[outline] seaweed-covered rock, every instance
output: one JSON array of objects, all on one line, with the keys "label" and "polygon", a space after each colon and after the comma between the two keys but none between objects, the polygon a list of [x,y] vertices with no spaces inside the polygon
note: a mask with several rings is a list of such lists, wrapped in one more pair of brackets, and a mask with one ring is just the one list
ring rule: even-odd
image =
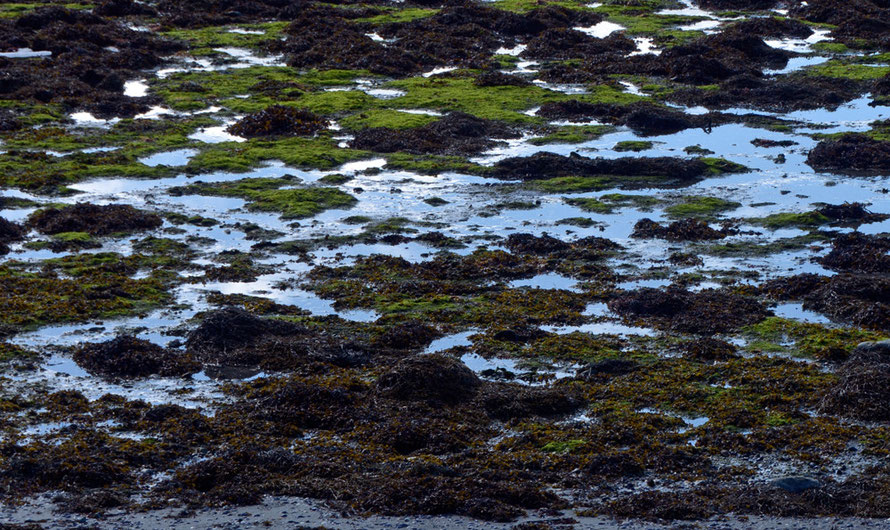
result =
[{"label": "seaweed-covered rock", "polygon": [[854,225],[864,224],[878,222],[888,219],[890,215],[884,214],[876,214],[871,212],[862,203],[844,203],[837,205],[826,205],[818,209],[817,212],[826,217],[839,224]]},{"label": "seaweed-covered rock", "polygon": [[271,335],[283,336],[301,332],[302,328],[294,324],[283,321],[258,317],[240,308],[234,307],[228,307],[207,314],[199,326],[189,333],[186,343],[187,348],[191,351],[203,352],[232,350],[236,348],[255,343],[264,337]]},{"label": "seaweed-covered rock", "polygon": [[475,78],[473,82],[475,86],[484,87],[507,86],[528,86],[532,84],[530,81],[516,75],[508,74],[495,70],[491,70],[482,73]]},{"label": "seaweed-covered rock", "polygon": [[657,326],[676,331],[709,335],[734,331],[762,320],[770,314],[764,306],[755,299],[719,290],[708,289],[693,293],[673,286],[666,289],[643,288],[636,291],[622,293],[608,302],[608,307],[617,314],[627,317],[640,318]]},{"label": "seaweed-covered rock", "polygon": [[227,131],[234,135],[249,138],[272,136],[310,136],[327,127],[330,121],[307,110],[279,105],[275,105],[256,113],[246,116],[234,124],[228,127]]},{"label": "seaweed-covered rock", "polygon": [[[824,314],[836,321],[849,323],[861,327],[880,330],[890,330],[890,280],[883,274],[854,274],[844,273],[828,277],[811,274],[802,274],[769,281],[761,286],[760,291],[773,298],[781,300],[802,300],[804,309]],[[851,257],[851,262],[856,263],[856,257]]]},{"label": "seaweed-covered rock", "polygon": [[664,226],[648,218],[643,218],[635,224],[631,237],[645,239],[651,238],[664,239],[672,241],[694,241],[722,239],[731,234],[732,230],[726,227],[718,231],[705,222],[694,218],[689,218],[676,221]]},{"label": "seaweed-covered rock", "polygon": [[381,153],[402,152],[417,154],[463,155],[476,154],[497,144],[494,139],[514,138],[518,135],[512,128],[496,122],[479,118],[460,112],[452,112],[441,119],[420,127],[404,130],[384,128],[371,128],[358,131],[350,145],[354,149],[370,150]]},{"label": "seaweed-covered rock", "polygon": [[511,234],[506,240],[505,245],[511,252],[522,254],[532,254],[545,255],[557,252],[562,252],[571,248],[569,244],[553,237],[545,234],[539,237],[526,233],[520,234]]},{"label": "seaweed-covered rock", "polygon": [[27,224],[42,233],[51,235],[66,232],[85,232],[95,236],[101,236],[119,232],[124,232],[153,229],[161,226],[163,222],[160,216],[156,214],[139,210],[129,205],[97,205],[89,203],[78,203],[71,206],[39,210],[29,217]]},{"label": "seaweed-covered rock", "polygon": [[626,359],[607,359],[588,364],[577,371],[575,377],[584,380],[593,380],[600,377],[607,377],[625,375],[635,371],[639,368],[639,363],[635,361]]},{"label": "seaweed-covered rock", "polygon": [[738,357],[737,353],[738,348],[732,344],[719,339],[708,337],[691,340],[680,344],[680,349],[685,358],[706,362],[719,361],[726,361]]},{"label": "seaweed-covered rock", "polygon": [[426,401],[453,404],[463,402],[473,398],[478,391],[482,383],[475,373],[458,360],[440,355],[432,354],[404,359],[378,378],[377,384],[378,391],[385,396],[404,401]]},{"label": "seaweed-covered rock", "polygon": [[161,347],[146,340],[124,335],[102,343],[88,343],[75,350],[73,356],[76,363],[91,373],[110,378],[138,378],[152,375],[171,376],[182,376],[197,372],[199,367],[191,358],[179,352]]},{"label": "seaweed-covered rock", "polygon": [[640,158],[628,157],[615,159],[589,158],[573,153],[568,156],[564,156],[552,153],[537,153],[528,157],[517,157],[504,159],[495,164],[491,173],[493,177],[505,179],[533,180],[569,176],[592,176],[603,175],[626,176],[650,176],[670,178],[682,182],[688,182],[705,175],[710,170],[703,161],[669,157]]},{"label": "seaweed-covered rock", "polygon": [[19,240],[24,236],[24,229],[19,225],[4,218],[0,217],[0,243],[7,243]]},{"label": "seaweed-covered rock", "polygon": [[877,140],[863,134],[853,133],[848,133],[836,138],[821,141],[807,156],[807,164],[817,170],[886,173],[890,172],[890,142]]},{"label": "seaweed-covered rock", "polygon": [[386,329],[380,336],[376,338],[375,343],[382,347],[403,350],[419,349],[427,346],[435,339],[443,334],[434,327],[417,320],[409,320],[397,324]]},{"label": "seaweed-covered rock", "polygon": [[832,242],[832,249],[827,255],[817,260],[826,268],[837,271],[873,273],[886,272],[890,271],[890,238],[868,235],[858,232],[852,232],[836,237]]},{"label": "seaweed-covered rock", "polygon": [[580,396],[566,387],[546,388],[524,388],[509,384],[488,385],[479,397],[480,407],[493,419],[506,420],[536,416],[541,417],[549,417],[567,414],[579,409],[584,403]]},{"label": "seaweed-covered rock", "polygon": [[839,381],[824,397],[819,405],[820,411],[865,421],[890,421],[890,356],[879,354],[871,354],[860,351],[854,353],[850,358],[838,371]]},{"label": "seaweed-covered rock", "polygon": [[621,33],[616,33],[604,38],[596,38],[574,29],[552,29],[544,32],[529,41],[527,48],[521,53],[522,57],[538,59],[569,59],[606,54],[612,54],[621,57],[636,49],[636,43]]}]

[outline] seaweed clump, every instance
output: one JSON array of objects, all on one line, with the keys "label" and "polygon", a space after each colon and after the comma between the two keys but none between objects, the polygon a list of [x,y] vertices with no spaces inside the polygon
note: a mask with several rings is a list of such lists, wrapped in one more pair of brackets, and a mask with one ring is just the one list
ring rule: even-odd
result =
[{"label": "seaweed clump", "polygon": [[472,399],[481,387],[481,380],[466,365],[455,359],[435,354],[404,359],[389,371],[380,376],[377,382],[377,387],[382,395],[401,400],[438,402],[454,404]]},{"label": "seaweed clump", "polygon": [[866,343],[856,348],[838,371],[839,381],[824,397],[819,406],[820,411],[864,421],[890,421],[890,342],[885,341],[881,343]]},{"label": "seaweed clump", "polygon": [[810,152],[807,158],[807,164],[817,170],[849,171],[854,172],[873,172],[884,173],[890,171],[890,142],[877,140],[863,134],[848,133],[833,139],[823,140]]},{"label": "seaweed clump", "polygon": [[35,212],[28,220],[27,224],[42,233],[50,235],[69,232],[85,232],[94,236],[102,236],[120,232],[147,230],[159,227],[163,224],[161,217],[156,214],[139,210],[129,205],[96,205],[88,203],[78,203],[74,205],[56,209],[45,209]]},{"label": "seaweed clump", "polygon": [[175,351],[157,345],[145,340],[125,335],[100,343],[88,343],[75,350],[73,356],[76,363],[91,373],[110,378],[138,378],[152,375],[171,376],[184,376],[198,371],[198,366],[189,357]]},{"label": "seaweed clump", "polygon": [[645,239],[652,238],[663,239],[671,241],[694,241],[722,239],[732,234],[733,230],[725,226],[719,230],[714,229],[707,223],[699,219],[689,218],[673,222],[666,226],[660,224],[648,218],[644,218],[637,222],[630,237]]},{"label": "seaweed clump", "polygon": [[883,273],[890,272],[890,238],[867,235],[860,232],[852,232],[847,234],[843,234],[834,239],[832,243],[832,250],[825,256],[817,260],[826,268],[837,271],[865,273]]},{"label": "seaweed clump", "polygon": [[24,231],[22,227],[15,223],[11,222],[4,218],[0,218],[0,254],[5,254],[9,252],[8,242],[9,243],[20,240],[24,237]]},{"label": "seaweed clump", "polygon": [[508,126],[460,112],[452,112],[443,118],[423,126],[405,130],[382,128],[369,128],[357,132],[350,146],[355,149],[369,150],[381,153],[403,152],[415,154],[465,155],[478,153],[497,144],[496,139],[514,138],[519,135]]},{"label": "seaweed clump", "polygon": [[661,177],[686,183],[707,175],[710,168],[704,161],[669,157],[636,158],[628,157],[615,159],[595,158],[588,158],[575,153],[565,156],[552,153],[538,153],[528,157],[516,157],[504,159],[495,164],[491,172],[492,176],[502,179],[535,180],[571,176],[595,176],[608,175],[632,177]]},{"label": "seaweed clump", "polygon": [[310,136],[329,126],[328,120],[308,110],[279,105],[274,105],[256,113],[246,116],[234,124],[228,127],[227,131],[234,135],[247,138],[278,136]]},{"label": "seaweed clump", "polygon": [[736,294],[710,289],[694,292],[672,286],[666,289],[643,288],[636,291],[622,293],[608,302],[608,307],[619,315],[651,320],[654,325],[676,331],[710,335],[735,331],[745,326],[757,323],[767,317],[769,313],[763,305],[755,299]]}]

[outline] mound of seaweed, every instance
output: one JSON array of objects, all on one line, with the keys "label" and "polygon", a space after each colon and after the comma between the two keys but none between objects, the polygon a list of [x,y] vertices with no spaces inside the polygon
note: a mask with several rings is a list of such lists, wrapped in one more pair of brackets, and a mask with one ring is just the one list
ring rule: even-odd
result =
[{"label": "mound of seaweed", "polygon": [[128,205],[97,205],[89,203],[77,203],[77,204],[60,208],[50,208],[37,211],[28,218],[27,225],[42,233],[50,235],[67,232],[85,232],[95,236],[101,236],[119,232],[126,232],[153,229],[162,226],[163,220],[156,214],[140,210]]},{"label": "mound of seaweed", "polygon": [[510,86],[531,86],[531,82],[519,76],[508,74],[495,70],[489,70],[478,75],[474,80],[474,85],[481,87]]},{"label": "mound of seaweed", "polygon": [[838,371],[838,382],[823,398],[819,406],[821,412],[842,416],[864,421],[890,421],[890,344],[886,343],[867,343],[856,348]]},{"label": "mound of seaweed", "polygon": [[70,109],[84,108],[100,117],[130,117],[146,111],[151,98],[131,98],[123,95],[124,80],[139,76],[138,71],[160,65],[163,58],[183,49],[182,43],[160,37],[150,32],[134,31],[118,20],[109,19],[85,10],[71,10],[60,7],[42,7],[14,19],[0,20],[0,49],[28,48],[53,52],[51,56],[36,60],[4,61],[0,78],[0,95],[5,99],[43,103],[59,103]]},{"label": "mound of seaweed", "polygon": [[382,395],[396,399],[410,401],[424,401],[448,403],[458,403],[474,398],[482,383],[475,373],[458,360],[437,354],[406,358],[377,379],[377,388]]},{"label": "mound of seaweed", "polygon": [[635,238],[646,239],[654,238],[672,241],[696,241],[721,239],[736,232],[730,228],[725,226],[718,231],[705,222],[694,218],[689,218],[676,221],[664,226],[648,218],[643,218],[635,224],[631,237]]},{"label": "mound of seaweed", "polygon": [[622,33],[616,33],[604,38],[596,38],[574,29],[560,29],[547,30],[530,40],[526,48],[520,55],[525,58],[536,59],[561,59],[565,60],[607,54],[616,55],[620,58],[636,49],[636,43]]},{"label": "mound of seaweed", "polygon": [[757,300],[740,295],[713,289],[692,292],[671,285],[666,289],[645,288],[635,291],[621,293],[608,302],[609,309],[624,317],[641,319],[658,327],[677,331],[708,335],[730,332],[758,322],[770,315],[769,311]]},{"label": "mound of seaweed", "polygon": [[8,244],[22,239],[25,234],[23,227],[4,218],[0,217],[0,254],[5,254],[9,252]]},{"label": "mound of seaweed", "polygon": [[890,172],[890,142],[876,140],[864,134],[854,133],[847,133],[835,138],[821,141],[808,155],[807,164],[817,170],[863,172],[875,172],[883,174]]},{"label": "mound of seaweed", "polygon": [[829,277],[812,274],[802,274],[766,282],[760,287],[760,291],[773,298],[781,300],[802,300],[804,309],[823,313],[836,321],[850,323],[857,326],[879,330],[890,330],[890,280],[885,275],[863,274],[840,274]]},{"label": "mound of seaweed", "polygon": [[603,175],[626,176],[652,176],[669,178],[681,182],[690,182],[709,173],[709,166],[701,160],[666,157],[643,158],[629,157],[613,159],[583,157],[576,153],[564,156],[553,153],[537,153],[528,157],[515,157],[502,160],[493,166],[490,175],[496,178],[514,180],[535,180],[571,176],[592,176]]},{"label": "mound of seaweed", "polygon": [[248,115],[227,128],[227,133],[246,138],[285,136],[310,136],[328,127],[330,122],[326,119],[308,110],[279,105],[274,105],[259,112]]},{"label": "mound of seaweed", "polygon": [[890,238],[864,234],[860,232],[850,232],[836,237],[832,242],[832,250],[825,256],[816,260],[830,270],[845,272],[874,273],[883,273],[890,272]]},{"label": "mound of seaweed", "polygon": [[408,129],[371,128],[358,131],[349,146],[353,148],[383,153],[402,152],[417,154],[464,155],[477,154],[498,144],[494,139],[514,138],[519,135],[512,128],[494,121],[482,119],[460,112],[452,112],[441,119],[420,127]]},{"label": "mound of seaweed", "polygon": [[536,115],[552,119],[579,121],[584,120],[596,120],[615,125],[627,126],[640,135],[657,135],[672,134],[686,129],[714,125],[715,115],[691,116],[679,111],[645,102],[639,102],[628,105],[596,104],[575,100],[565,100],[556,102],[546,103],[537,111]]},{"label": "mound of seaweed", "polygon": [[680,344],[679,348],[685,358],[703,362],[718,362],[730,360],[738,357],[738,348],[734,345],[726,341],[710,337],[705,337],[689,341],[686,341]]},{"label": "mound of seaweed", "polygon": [[832,220],[835,224],[856,226],[871,223],[880,222],[890,218],[889,214],[877,214],[870,211],[861,203],[846,203],[835,205],[828,204],[818,209],[816,212]]},{"label": "mound of seaweed", "polygon": [[77,364],[93,374],[109,378],[138,378],[156,375],[172,377],[192,374],[199,370],[199,366],[187,356],[179,352],[164,348],[145,340],[124,335],[105,342],[85,344],[74,351],[73,358]]}]

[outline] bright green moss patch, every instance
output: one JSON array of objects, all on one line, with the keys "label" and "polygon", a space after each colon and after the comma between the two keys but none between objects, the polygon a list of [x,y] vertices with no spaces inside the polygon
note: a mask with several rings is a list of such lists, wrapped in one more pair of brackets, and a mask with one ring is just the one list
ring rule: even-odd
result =
[{"label": "bright green moss patch", "polygon": [[349,130],[355,130],[367,128],[384,127],[392,129],[405,129],[423,126],[437,120],[437,117],[427,115],[402,112],[394,110],[369,110],[346,117],[339,121],[340,125]]},{"label": "bright green moss patch", "polygon": [[529,123],[542,122],[540,118],[523,114],[527,110],[545,103],[575,99],[592,102],[626,104],[638,101],[645,98],[628,94],[610,86],[591,87],[591,93],[582,95],[569,95],[536,86],[508,86],[480,87],[475,85],[472,72],[453,72],[449,77],[417,77],[389,82],[386,86],[405,91],[406,95],[383,101],[384,105],[390,108],[402,108],[435,109],[443,111],[461,111],[483,118],[515,123]]},{"label": "bright green moss patch", "polygon": [[830,328],[819,324],[807,323],[776,317],[770,317],[759,323],[749,327],[745,331],[756,340],[776,344],[795,355],[820,359],[843,359],[861,342],[883,340],[887,337],[875,332],[844,328]]},{"label": "bright green moss patch", "polygon": [[820,77],[839,78],[863,81],[876,80],[890,74],[890,66],[874,66],[858,64],[851,64],[835,60],[826,63],[809,67],[802,71],[807,75]]},{"label": "bright green moss patch", "polygon": [[614,130],[614,127],[606,125],[592,125],[588,126],[570,126],[560,127],[555,133],[529,139],[529,143],[536,145],[545,145],[559,143],[580,143],[596,139]]},{"label": "bright green moss patch", "polygon": [[614,146],[614,150],[618,152],[639,152],[654,148],[654,143],[650,141],[623,141],[618,143]]},{"label": "bright green moss patch", "polygon": [[348,208],[357,201],[354,197],[335,188],[281,188],[293,184],[286,179],[256,178],[229,182],[209,184],[205,183],[197,183],[181,187],[171,188],[170,193],[174,195],[202,195],[244,198],[247,202],[247,209],[257,211],[280,212],[284,218],[301,218],[310,217],[328,209],[341,208]]},{"label": "bright green moss patch", "polygon": [[353,21],[357,23],[365,23],[373,25],[380,25],[392,23],[402,23],[429,17],[436,14],[439,10],[438,9],[416,8],[408,8],[380,7],[379,10],[386,11],[382,14],[371,17],[359,18]]},{"label": "bright green moss patch", "polygon": [[422,174],[434,175],[445,172],[455,172],[467,174],[480,174],[484,172],[485,168],[474,163],[468,162],[465,158],[456,156],[416,155],[405,153],[392,153],[386,155],[386,168],[389,169],[410,171]]},{"label": "bright green moss patch", "polygon": [[704,157],[699,159],[709,167],[709,170],[712,174],[717,175],[731,173],[743,173],[750,170],[745,166],[738,163],[732,162],[722,158]]},{"label": "bright green moss patch", "polygon": [[803,228],[819,226],[830,222],[829,218],[815,211],[800,213],[779,213],[770,215],[762,218],[750,219],[751,224],[758,224],[770,229],[775,230],[785,228],[799,227]]},{"label": "bright green moss patch", "polygon": [[563,193],[584,192],[600,190],[608,188],[611,184],[608,178],[601,177],[559,177],[551,179],[534,181],[523,184],[528,188],[553,193]]},{"label": "bright green moss patch", "polygon": [[718,214],[738,208],[741,204],[737,202],[727,200],[714,197],[686,197],[683,202],[667,207],[664,211],[670,216],[676,218],[685,218],[689,217],[706,218],[712,218]]},{"label": "bright green moss patch", "polygon": [[287,138],[275,140],[254,139],[243,143],[230,142],[208,145],[188,162],[187,169],[190,173],[199,173],[213,171],[246,172],[258,166],[264,161],[279,160],[289,166],[322,169],[331,169],[347,162],[369,157],[370,153],[355,150],[339,148],[336,141],[326,136],[311,138]]}]

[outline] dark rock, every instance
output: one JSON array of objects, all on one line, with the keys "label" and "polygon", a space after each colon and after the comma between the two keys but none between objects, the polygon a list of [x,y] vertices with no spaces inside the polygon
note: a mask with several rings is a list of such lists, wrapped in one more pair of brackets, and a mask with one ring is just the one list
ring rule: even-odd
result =
[{"label": "dark rock", "polygon": [[773,487],[784,490],[791,493],[799,493],[811,489],[819,488],[823,485],[817,480],[812,478],[800,476],[790,476],[774,480],[770,483]]}]

